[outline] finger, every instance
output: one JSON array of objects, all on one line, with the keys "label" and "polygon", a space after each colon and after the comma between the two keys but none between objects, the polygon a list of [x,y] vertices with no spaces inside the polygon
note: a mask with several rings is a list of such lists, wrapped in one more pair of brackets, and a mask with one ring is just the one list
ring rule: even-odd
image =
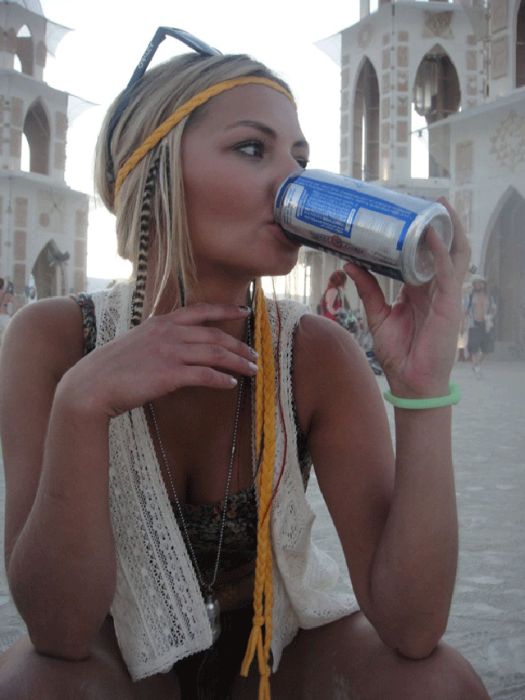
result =
[{"label": "finger", "polygon": [[451,205],[445,197],[440,197],[438,200],[447,210],[451,218],[453,229],[453,236],[450,253],[457,265],[459,272],[464,275],[468,266],[471,254],[470,246],[462,223],[456,211]]},{"label": "finger", "polygon": [[154,332],[166,347],[168,352],[181,343],[194,345],[200,344],[220,346],[249,360],[254,361],[257,357],[257,353],[247,343],[216,327],[188,324],[174,323],[174,319],[179,318],[168,314],[152,318],[147,321],[149,325],[148,335],[151,327],[156,328]]},{"label": "finger", "polygon": [[432,255],[435,274],[430,284],[441,291],[445,291],[450,289],[451,285],[454,285],[454,290],[458,285],[458,277],[457,272],[450,254],[446,245],[439,234],[430,226],[425,233],[425,242]]},{"label": "finger", "polygon": [[220,389],[230,389],[235,388],[238,384],[238,379],[230,374],[207,366],[197,366],[187,366],[181,371],[177,371],[176,379],[171,389],[174,390],[186,386],[196,386]]},{"label": "finger", "polygon": [[376,278],[364,268],[359,266],[354,263],[349,262],[344,265],[344,269],[346,273],[352,280],[356,286],[358,294],[362,301],[364,306],[369,324],[372,328],[382,323],[385,318],[389,315],[390,308],[385,301],[384,295]]},{"label": "finger", "polygon": [[182,347],[177,349],[177,361],[185,366],[207,366],[211,368],[223,370],[227,372],[252,377],[258,372],[258,366],[253,360],[253,358],[249,359],[229,350],[221,345],[196,343],[182,345]]}]

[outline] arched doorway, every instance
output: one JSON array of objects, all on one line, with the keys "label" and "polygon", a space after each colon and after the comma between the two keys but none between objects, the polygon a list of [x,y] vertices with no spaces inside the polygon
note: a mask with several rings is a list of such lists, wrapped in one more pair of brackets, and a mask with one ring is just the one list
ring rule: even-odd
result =
[{"label": "arched doorway", "polygon": [[525,319],[520,310],[525,304],[525,230],[523,226],[525,219],[525,198],[511,186],[503,196],[497,209],[497,213],[488,238],[485,255],[484,271],[489,285],[496,297],[498,305],[498,313],[496,326],[497,340],[506,343],[516,343],[524,329]]}]

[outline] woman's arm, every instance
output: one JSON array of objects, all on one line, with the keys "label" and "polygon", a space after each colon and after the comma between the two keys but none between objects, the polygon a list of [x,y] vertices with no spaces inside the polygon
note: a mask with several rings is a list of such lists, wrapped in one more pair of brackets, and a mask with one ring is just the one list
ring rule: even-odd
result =
[{"label": "woman's arm", "polygon": [[2,387],[0,414],[6,476],[6,567],[13,597],[28,627],[33,642],[39,651],[65,658],[82,658],[88,655],[93,640],[111,604],[115,586],[115,554],[108,507],[108,426],[110,418],[184,386],[233,387],[231,374],[253,374],[248,362],[253,359],[247,345],[205,323],[246,318],[247,310],[235,306],[199,305],[148,320],[137,328],[82,357],[82,329],[80,313],[74,301],[62,299],[36,303],[18,313],[8,331],[1,358],[0,379]]},{"label": "woman's arm", "polygon": [[406,656],[423,657],[432,651],[445,629],[455,578],[457,555],[457,526],[454,485],[450,446],[450,409],[410,412],[396,411],[396,456],[393,451],[388,421],[377,382],[362,353],[345,331],[334,324],[315,324],[315,319],[304,318],[296,339],[294,383],[300,423],[307,432],[309,446],[318,481],[341,541],[359,605],[387,644]]},{"label": "woman's arm", "polygon": [[13,598],[27,625],[32,640],[38,651],[68,658],[81,658],[87,655],[90,642],[98,630],[110,606],[115,584],[115,560],[107,499],[107,416],[89,413],[89,397],[68,389],[67,372],[82,358],[82,326],[79,310],[74,302],[62,299],[33,304],[17,313],[11,323],[2,349],[0,414],[4,463],[6,476],[6,517],[5,546],[6,568]]},{"label": "woman's arm", "polygon": [[[319,483],[341,539],[358,601],[384,641],[408,657],[421,658],[430,654],[445,630],[455,580],[457,557],[457,521],[451,449],[451,407],[420,410],[395,409],[395,454],[394,458],[385,410],[376,381],[350,337],[334,325],[321,329],[322,319],[307,317],[297,333],[296,378],[297,401],[301,425],[306,429]],[[421,288],[404,289],[394,306],[387,305],[375,279],[365,271],[347,266],[364,301],[377,352],[393,393],[408,398],[447,395],[461,312],[461,285],[469,254],[467,242],[456,220],[456,240],[451,257],[436,237],[429,237],[438,270],[437,280]],[[311,383],[300,380],[310,375]]]}]

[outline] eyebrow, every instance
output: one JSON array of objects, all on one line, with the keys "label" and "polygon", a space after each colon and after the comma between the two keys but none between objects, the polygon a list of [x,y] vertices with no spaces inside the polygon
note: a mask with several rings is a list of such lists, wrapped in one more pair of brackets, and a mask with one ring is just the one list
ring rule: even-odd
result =
[{"label": "eyebrow", "polygon": [[[277,138],[277,134],[275,130],[263,123],[259,122],[255,120],[240,120],[228,126],[227,129],[232,129],[241,126],[245,126],[254,128],[258,130],[268,136],[272,138]],[[305,139],[301,139],[293,143],[293,147],[302,147],[309,148],[309,144]]]}]

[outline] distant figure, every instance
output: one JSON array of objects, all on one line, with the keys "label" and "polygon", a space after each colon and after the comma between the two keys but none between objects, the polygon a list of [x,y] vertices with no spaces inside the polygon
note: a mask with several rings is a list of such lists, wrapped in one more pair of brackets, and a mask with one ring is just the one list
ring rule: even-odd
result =
[{"label": "distant figure", "polygon": [[[457,351],[457,360],[460,362],[464,362],[469,361],[468,342],[469,324],[466,312],[460,324],[458,336]],[[463,285],[463,307],[466,311],[468,307],[471,293],[472,293],[472,286],[469,282]]]},{"label": "distant figure", "polygon": [[489,292],[486,280],[480,276],[475,276],[472,281],[473,289],[468,298],[466,310],[466,318],[468,325],[468,343],[467,348],[472,360],[472,367],[477,377],[481,376],[481,365],[486,356],[494,350],[494,326],[497,309],[496,302]]},{"label": "distant figure", "polygon": [[342,270],[336,270],[330,275],[327,286],[321,298],[318,308],[318,313],[323,316],[333,320],[350,332],[355,333],[357,329],[357,321],[348,301],[344,293],[344,288],[347,278],[346,273]]},{"label": "distant figure", "polygon": [[1,346],[3,335],[11,319],[10,310],[10,306],[12,299],[11,289],[12,285],[10,282],[7,286],[5,280],[0,277],[0,346]]}]

